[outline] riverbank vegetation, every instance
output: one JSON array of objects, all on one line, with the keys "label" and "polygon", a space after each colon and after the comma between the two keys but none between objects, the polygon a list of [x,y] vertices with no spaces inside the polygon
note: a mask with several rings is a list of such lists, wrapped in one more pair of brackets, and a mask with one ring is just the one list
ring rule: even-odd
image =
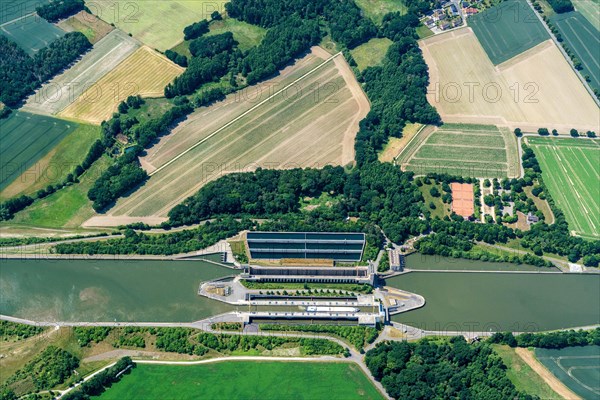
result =
[{"label": "riverbank vegetation", "polygon": [[332,334],[350,343],[355,348],[361,352],[367,344],[373,343],[379,334],[379,330],[375,328],[363,326],[324,325],[315,324],[299,325],[277,324],[260,324],[259,328],[263,331],[303,332],[308,332]]},{"label": "riverbank vegetation", "polygon": [[375,378],[380,381],[390,396],[397,399],[437,398],[435,397],[452,398],[510,399],[531,400],[535,398],[517,390],[506,374],[506,367],[500,358],[487,343],[468,344],[463,337],[453,337],[449,339],[423,339],[417,342],[383,342],[367,352],[365,362]]},{"label": "riverbank vegetation", "polygon": [[510,332],[497,332],[489,338],[490,343],[503,344],[512,347],[533,347],[549,349],[560,349],[572,346],[584,346],[593,345],[600,346],[600,328],[596,328],[592,330],[574,330],[540,333],[523,333],[515,336]]},{"label": "riverbank vegetation", "polygon": [[130,357],[123,357],[112,366],[106,369],[80,385],[78,388],[61,398],[64,400],[89,400],[91,396],[98,396],[114,384],[122,379],[125,375],[130,373],[132,369],[136,367],[136,364],[132,361]]},{"label": "riverbank vegetation", "polygon": [[43,332],[45,328],[37,326],[21,324],[3,320],[0,320],[0,340],[5,341],[9,341],[20,340],[28,338],[39,334]]}]

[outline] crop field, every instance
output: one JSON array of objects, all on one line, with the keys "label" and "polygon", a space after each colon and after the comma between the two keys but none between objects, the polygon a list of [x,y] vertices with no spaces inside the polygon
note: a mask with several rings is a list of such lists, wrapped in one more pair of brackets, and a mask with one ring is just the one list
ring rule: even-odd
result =
[{"label": "crop field", "polygon": [[597,399],[600,395],[600,346],[586,346],[584,347],[568,347],[560,350],[552,349],[535,349],[536,358],[558,378],[563,383],[576,394],[587,400]]},{"label": "crop field", "polygon": [[100,127],[91,125],[80,124],[75,130],[66,136],[51,150],[31,167],[25,171],[0,192],[0,201],[7,198],[12,198],[22,194],[32,195],[39,190],[63,181],[69,173],[73,172],[74,167],[82,162],[86,154],[86,149],[89,149],[93,142],[101,136],[100,131]]},{"label": "crop field", "polygon": [[66,32],[36,15],[32,15],[13,22],[6,23],[0,27],[0,33],[13,41],[31,56],[57,39],[63,36]]},{"label": "crop field", "polygon": [[386,55],[388,49],[392,43],[392,41],[386,38],[374,38],[350,51],[360,71],[362,71],[368,67],[380,64]]},{"label": "crop field", "polygon": [[25,16],[35,12],[36,7],[50,2],[50,0],[3,0],[0,3],[0,24],[4,24],[6,23]]},{"label": "crop field", "polygon": [[143,46],[132,54],[115,68],[90,87],[58,115],[95,124],[100,124],[103,120],[107,120],[116,109],[121,101],[132,95],[140,95],[144,97],[164,97],[164,87],[185,70],[150,48]]},{"label": "crop field", "polygon": [[194,193],[205,184],[227,173],[251,171],[258,167],[286,169],[298,167],[322,167],[327,164],[345,165],[354,161],[354,141],[359,121],[369,112],[369,103],[342,56],[325,62],[329,55],[317,47],[313,52],[286,69],[272,81],[257,85],[232,95],[223,101],[206,108],[200,108],[181,124],[147,151],[147,155],[141,159],[142,166],[152,175],[146,184],[128,197],[120,200],[106,218],[121,216],[150,217],[166,216],[170,209]]},{"label": "crop field", "polygon": [[600,32],[600,0],[573,0],[572,2],[577,10]]},{"label": "crop field", "polygon": [[[48,115],[54,115],[63,110],[81,96],[89,89],[89,93],[80,100],[99,101],[94,98],[96,92],[92,88],[95,83],[114,69],[129,56],[140,46],[139,42],[131,38],[119,30],[114,30],[101,40],[74,65],[45,84],[28,99],[22,110],[34,113]],[[118,86],[103,86],[105,97],[113,95]]]},{"label": "crop field", "polygon": [[78,124],[43,116],[34,115],[24,112],[15,112],[6,119],[0,121],[0,191],[4,190],[10,183],[31,167],[54,148],[60,141],[77,128]]},{"label": "crop field", "polygon": [[458,123],[484,123],[507,127],[512,130],[518,127],[527,132],[536,132],[538,128],[545,127],[565,133],[571,129],[599,131],[598,107],[555,45],[549,40],[496,67],[491,62],[471,29],[465,28],[431,37],[418,42],[429,67],[430,83],[427,96],[430,103],[435,106],[445,122]]},{"label": "crop field", "polygon": [[164,51],[173,47],[183,39],[183,29],[192,23],[205,19],[210,20],[210,16],[213,11],[223,11],[226,0],[172,0],[168,1],[160,0],[147,0],[136,2],[116,2],[112,0],[97,0],[87,5],[93,13],[108,23],[113,23],[119,28],[140,40],[149,47]]},{"label": "crop field", "polygon": [[133,398],[153,399],[160,400],[170,398],[176,392],[179,399],[249,399],[274,400],[298,398],[317,400],[383,399],[383,398],[357,365],[346,363],[302,362],[283,362],[266,360],[257,362],[239,361],[227,361],[193,365],[158,365],[138,364],[134,370],[100,396],[102,400]]},{"label": "crop field", "polygon": [[84,34],[93,45],[103,38],[114,29],[113,27],[95,16],[84,11],[82,11],[69,18],[58,23],[59,27],[66,31],[78,31]]},{"label": "crop field", "polygon": [[424,175],[431,172],[446,173],[454,175],[478,177],[513,177],[518,175],[520,171],[518,160],[517,143],[513,135],[506,129],[483,125],[445,124],[441,127],[433,130],[423,131],[411,140],[398,157],[397,162],[403,169],[413,171],[418,175]]},{"label": "crop field", "polygon": [[394,12],[399,12],[403,14],[407,13],[407,8],[402,0],[355,0],[356,4],[362,9],[366,16],[370,18],[375,24],[381,24],[383,18],[387,13]]},{"label": "crop field", "polygon": [[472,16],[468,20],[468,24],[473,30],[493,64],[496,65],[506,61],[550,38],[544,27],[525,0],[506,0],[498,5]]},{"label": "crop field", "polygon": [[600,188],[597,184],[600,180],[600,141],[596,140],[578,139],[534,138],[527,139],[534,150],[541,167],[545,183],[553,199],[564,213],[570,228],[575,234],[594,239],[600,238]]},{"label": "crop field", "polygon": [[556,25],[568,47],[570,47],[580,61],[583,67],[581,72],[583,76],[589,76],[591,88],[600,89],[600,32],[580,13],[575,11],[556,15],[551,20]]}]

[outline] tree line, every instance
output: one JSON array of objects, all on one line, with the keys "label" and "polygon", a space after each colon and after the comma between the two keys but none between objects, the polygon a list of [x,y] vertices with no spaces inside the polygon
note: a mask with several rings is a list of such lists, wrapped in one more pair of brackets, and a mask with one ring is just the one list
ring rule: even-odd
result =
[{"label": "tree line", "polygon": [[492,335],[488,340],[488,342],[508,345],[511,347],[533,347],[551,349],[561,349],[566,347],[579,346],[586,346],[591,345],[600,346],[600,328],[596,328],[592,330],[572,330],[542,333],[524,333],[514,336],[512,332],[498,332]]},{"label": "tree line", "polygon": [[130,357],[126,356],[117,361],[114,365],[101,372],[90,379],[82,383],[79,387],[63,396],[62,399],[67,400],[88,400],[92,397],[101,395],[105,390],[121,379],[125,375],[130,373],[133,368],[137,365],[132,361]]},{"label": "tree line", "polygon": [[4,36],[0,35],[0,52],[3,56],[0,60],[0,100],[8,107],[17,107],[23,99],[28,96],[43,83],[67,67],[93,46],[81,32],[70,32],[55,40],[48,46],[40,50],[32,57],[28,56],[18,45]]},{"label": "tree line", "polygon": [[84,0],[52,0],[50,3],[36,7],[36,11],[39,16],[45,19],[49,22],[53,23],[77,13],[85,9],[85,5]]}]

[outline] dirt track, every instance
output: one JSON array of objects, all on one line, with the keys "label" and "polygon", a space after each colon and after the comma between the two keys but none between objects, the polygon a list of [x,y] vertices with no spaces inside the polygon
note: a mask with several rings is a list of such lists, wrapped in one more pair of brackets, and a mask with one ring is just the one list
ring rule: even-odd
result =
[{"label": "dirt track", "polygon": [[535,357],[532,352],[524,348],[516,348],[515,350],[518,355],[550,386],[550,388],[565,399],[570,400],[579,400],[581,398],[575,394],[567,387],[555,376],[542,365]]}]

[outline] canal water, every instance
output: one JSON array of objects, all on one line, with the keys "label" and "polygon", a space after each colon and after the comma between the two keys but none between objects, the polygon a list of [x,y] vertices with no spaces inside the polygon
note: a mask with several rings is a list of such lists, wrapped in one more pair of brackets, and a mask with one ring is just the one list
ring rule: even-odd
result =
[{"label": "canal water", "polygon": [[494,271],[513,271],[560,272],[559,268],[537,267],[532,265],[522,264],[517,264],[502,262],[492,262],[477,260],[471,260],[433,255],[426,255],[418,253],[414,253],[406,257],[406,268],[413,270],[442,270],[446,271],[459,270]]},{"label": "canal water", "polygon": [[391,317],[395,321],[428,330],[438,330],[453,331],[458,330],[487,331],[492,330],[531,331],[546,330],[589,325],[600,323],[600,274],[538,274],[506,273],[412,272],[386,280],[387,285],[422,295],[426,300],[426,305],[422,308]]},{"label": "canal water", "polygon": [[2,259],[0,263],[0,314],[40,321],[88,321],[189,322],[232,310],[230,305],[196,295],[199,285],[203,281],[232,274],[236,271],[203,261],[144,261],[120,260],[116,261],[94,260],[32,260]]}]

